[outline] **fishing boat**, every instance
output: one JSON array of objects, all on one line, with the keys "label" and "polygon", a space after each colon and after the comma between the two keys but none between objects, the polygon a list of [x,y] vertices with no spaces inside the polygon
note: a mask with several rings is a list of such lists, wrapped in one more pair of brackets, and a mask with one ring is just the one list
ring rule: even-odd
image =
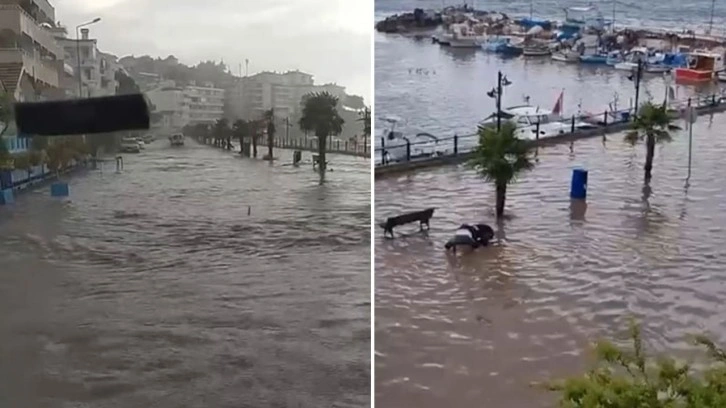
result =
[{"label": "fishing boat", "polygon": [[607,62],[607,55],[605,54],[597,53],[599,54],[594,54],[580,55],[579,59],[581,63],[590,64],[606,64]]},{"label": "fishing boat", "polygon": [[524,56],[537,57],[547,56],[551,55],[551,50],[547,47],[543,45],[532,45],[523,47],[522,53]]},{"label": "fishing boat", "polygon": [[510,42],[508,42],[498,49],[497,53],[498,53],[504,56],[520,56],[523,52],[523,47],[517,44],[513,44]]},{"label": "fishing boat", "polygon": [[692,82],[703,82],[712,80],[718,73],[724,69],[724,64],[723,55],[715,52],[699,50],[689,53],[687,66],[674,69],[676,81],[680,80]]},{"label": "fishing boat", "polygon": [[623,63],[625,59],[621,51],[612,51],[607,54],[606,63],[607,65],[614,66],[619,63]]},{"label": "fishing boat", "polygon": [[720,71],[716,74],[719,82],[726,82],[726,71]]},{"label": "fishing boat", "polygon": [[449,45],[453,48],[479,48],[481,39],[477,37],[475,33],[465,24],[455,24],[450,27],[451,36],[449,39]]},{"label": "fishing boat", "polygon": [[631,50],[625,57],[623,61],[614,65],[614,68],[618,70],[632,71],[637,68],[639,63],[644,64],[646,63],[648,55],[648,50],[642,47],[636,47]]},{"label": "fishing boat", "polygon": [[483,41],[480,45],[482,49],[488,52],[499,52],[511,39],[507,37],[490,37]]}]

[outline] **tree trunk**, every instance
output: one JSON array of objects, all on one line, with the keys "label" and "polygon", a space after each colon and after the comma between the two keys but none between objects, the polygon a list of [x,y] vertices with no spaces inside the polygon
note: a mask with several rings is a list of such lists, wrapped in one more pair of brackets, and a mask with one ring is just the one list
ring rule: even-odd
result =
[{"label": "tree trunk", "polygon": [[273,151],[274,135],[272,135],[268,133],[268,156],[270,161],[272,161],[273,155]]},{"label": "tree trunk", "polygon": [[257,158],[257,136],[253,136],[252,140],[253,156],[255,158]]},{"label": "tree trunk", "polygon": [[654,155],[655,151],[655,139],[654,135],[647,135],[646,140],[646,156],[644,169],[645,177],[646,182],[651,180]]},{"label": "tree trunk", "polygon": [[327,135],[317,135],[318,139],[318,168],[320,173],[321,179],[323,178],[326,170],[326,143]]},{"label": "tree trunk", "polygon": [[504,213],[507,186],[506,182],[501,184],[496,184],[496,218],[499,219],[503,217]]}]

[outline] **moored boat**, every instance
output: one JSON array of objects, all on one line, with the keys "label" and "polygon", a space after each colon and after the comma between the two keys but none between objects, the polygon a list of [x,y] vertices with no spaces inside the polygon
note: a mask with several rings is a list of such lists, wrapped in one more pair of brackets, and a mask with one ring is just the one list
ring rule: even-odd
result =
[{"label": "moored boat", "polygon": [[545,46],[541,45],[535,45],[531,46],[527,46],[523,47],[522,54],[525,56],[538,57],[551,55],[551,50]]},{"label": "moored boat", "polygon": [[580,55],[579,59],[581,63],[590,64],[606,64],[607,62],[607,55],[601,54],[590,54],[588,55]]},{"label": "moored boat", "polygon": [[679,67],[674,70],[676,80],[692,82],[703,82],[712,80],[718,73],[724,69],[724,58],[722,54],[709,51],[694,51],[689,54],[688,59],[688,63],[686,67]]}]

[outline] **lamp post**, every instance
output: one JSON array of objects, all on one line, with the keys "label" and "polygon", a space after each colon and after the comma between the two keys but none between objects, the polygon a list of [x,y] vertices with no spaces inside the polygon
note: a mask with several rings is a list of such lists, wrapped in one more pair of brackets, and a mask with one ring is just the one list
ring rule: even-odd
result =
[{"label": "lamp post", "polygon": [[639,97],[640,85],[642,76],[643,64],[642,60],[638,60],[637,67],[634,73],[629,76],[628,75],[628,79],[634,82],[635,88],[635,103],[633,117],[637,116],[638,109]]},{"label": "lamp post", "polygon": [[81,68],[80,45],[80,38],[79,29],[83,27],[91,25],[101,21],[101,17],[97,17],[91,21],[76,26],[77,63],[78,76],[79,98],[83,98],[82,89],[82,78]]},{"label": "lamp post", "polygon": [[512,84],[512,82],[508,80],[506,76],[500,71],[498,72],[497,87],[487,92],[487,96],[491,98],[495,98],[496,102],[497,127],[497,131],[501,131],[501,101],[503,92],[503,88]]}]

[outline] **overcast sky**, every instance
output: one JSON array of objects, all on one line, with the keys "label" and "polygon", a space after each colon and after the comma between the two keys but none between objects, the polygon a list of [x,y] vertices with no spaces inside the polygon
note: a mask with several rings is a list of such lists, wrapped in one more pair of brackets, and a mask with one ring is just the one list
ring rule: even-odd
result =
[{"label": "overcast sky", "polygon": [[239,74],[239,63],[244,71],[245,58],[249,59],[249,74],[264,70],[281,71],[297,69],[314,75],[317,83],[335,82],[348,88],[347,92],[362,95],[369,104],[372,98],[371,85],[371,34],[373,27],[373,0],[50,0],[56,9],[56,19],[69,28],[69,36],[75,36],[75,26],[98,17],[103,18],[100,22],[89,27],[92,38],[97,38],[99,49],[120,56],[145,54],[164,57],[173,54],[183,63],[192,65],[202,60],[224,60],[235,74]]}]

